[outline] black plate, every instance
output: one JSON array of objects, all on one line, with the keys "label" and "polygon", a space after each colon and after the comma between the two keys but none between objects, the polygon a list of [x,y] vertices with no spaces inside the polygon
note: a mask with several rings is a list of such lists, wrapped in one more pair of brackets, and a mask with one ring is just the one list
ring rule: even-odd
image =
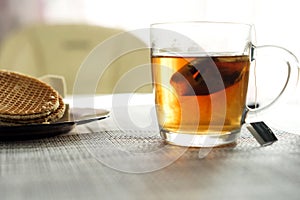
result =
[{"label": "black plate", "polygon": [[107,118],[109,116],[109,112],[105,110],[99,109],[77,108],[71,110],[70,112],[68,106],[65,114],[61,120],[55,123],[45,124],[35,124],[15,126],[0,126],[0,140],[23,140],[40,138],[53,136],[69,132],[77,125],[88,123],[90,122]]}]

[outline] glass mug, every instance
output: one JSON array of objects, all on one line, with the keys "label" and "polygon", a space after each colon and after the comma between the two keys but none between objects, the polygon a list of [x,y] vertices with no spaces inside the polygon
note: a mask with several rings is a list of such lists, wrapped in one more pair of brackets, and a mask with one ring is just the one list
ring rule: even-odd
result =
[{"label": "glass mug", "polygon": [[[208,22],[175,22],[173,23],[159,23],[151,25],[150,35],[151,49],[152,76],[155,96],[156,112],[161,135],[168,143],[182,146],[203,147],[213,147],[235,142],[239,135],[242,126],[250,113],[258,113],[273,104],[292,82],[289,75],[296,74],[293,70],[298,70],[297,60],[293,54],[283,48],[274,46],[267,46],[255,47],[253,43],[255,33],[253,25],[234,23]],[[256,54],[265,51],[274,51],[285,59],[288,69],[287,79],[280,94],[270,103],[266,106],[252,109],[247,107],[246,103],[250,69],[256,58]]]}]

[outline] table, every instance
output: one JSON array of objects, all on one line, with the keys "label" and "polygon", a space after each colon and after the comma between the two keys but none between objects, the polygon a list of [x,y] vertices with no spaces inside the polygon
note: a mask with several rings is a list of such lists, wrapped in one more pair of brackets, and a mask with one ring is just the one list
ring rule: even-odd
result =
[{"label": "table", "polygon": [[[166,144],[160,137],[154,123],[150,122],[149,117],[152,113],[152,107],[143,105],[153,101],[144,95],[137,97],[143,99],[143,104],[134,103],[135,98],[131,98],[129,103],[132,108],[128,114],[121,116],[128,107],[118,103],[111,117],[101,121],[79,126],[71,132],[63,135],[35,140],[19,141],[0,141],[0,199],[123,199],[273,199],[299,199],[300,193],[300,134],[273,129],[279,140],[271,146],[261,147],[244,127],[237,143],[220,148],[206,149],[178,147]],[[110,103],[104,104],[99,98],[97,102],[104,107],[108,108]],[[130,123],[130,122],[130,121],[149,121],[143,124]],[[109,102],[115,102],[106,97]],[[81,98],[80,102],[84,102]]]}]

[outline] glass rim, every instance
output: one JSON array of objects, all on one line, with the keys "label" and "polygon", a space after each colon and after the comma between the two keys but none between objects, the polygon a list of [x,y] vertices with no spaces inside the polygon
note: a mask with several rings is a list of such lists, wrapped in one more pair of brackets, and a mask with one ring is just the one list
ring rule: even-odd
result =
[{"label": "glass rim", "polygon": [[238,22],[222,21],[198,21],[194,20],[196,21],[171,21],[163,22],[151,23],[150,26],[151,27],[163,25],[180,24],[213,24],[232,25],[239,25],[246,26],[250,28],[254,26],[254,24]]}]

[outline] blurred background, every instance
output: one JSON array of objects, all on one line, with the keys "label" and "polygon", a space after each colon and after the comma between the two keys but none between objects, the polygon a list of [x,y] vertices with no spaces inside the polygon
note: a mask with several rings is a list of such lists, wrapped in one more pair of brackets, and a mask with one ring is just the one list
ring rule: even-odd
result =
[{"label": "blurred background", "polygon": [[[0,0],[0,68],[8,67],[25,73],[36,72],[33,76],[41,76],[47,73],[55,73],[54,70],[43,71],[39,68],[50,68],[46,62],[53,62],[52,67],[56,69],[71,68],[78,70],[78,66],[84,59],[94,46],[115,34],[124,31],[130,31],[143,28],[148,28],[151,23],[160,22],[193,20],[198,21],[228,21],[255,24],[257,45],[272,44],[287,48],[300,58],[299,38],[300,30],[297,26],[300,15],[297,1],[293,0],[221,0],[153,0],[149,1],[131,0],[111,0],[107,1],[101,0]],[[88,38],[96,38],[98,33],[99,38],[93,40],[84,53],[72,55],[67,59],[78,57],[71,64],[63,62],[63,58],[55,59],[59,53],[51,56],[41,55],[45,50],[39,50],[51,47],[50,43],[58,40],[52,35],[66,35],[61,40],[65,40],[75,34]],[[263,83],[264,87],[268,88],[265,92],[269,92],[268,83],[275,88],[280,88],[282,84],[282,74],[286,74],[273,65],[277,62],[274,56],[274,63],[270,64],[268,68],[264,67],[273,76],[267,76]],[[81,30],[87,27],[76,28],[69,31],[64,30],[57,31],[49,29],[36,27],[45,25],[49,26],[66,25],[78,25],[99,26],[108,30],[106,34],[100,36],[99,32],[104,30],[89,30],[95,34],[91,35]],[[88,46],[81,41],[71,43],[68,41],[63,44],[69,48]],[[139,64],[148,62],[144,56],[148,56],[148,52],[144,52],[137,55],[142,59],[133,64]],[[67,76],[68,91],[72,90],[72,83]],[[26,36],[22,40],[18,34],[23,31]],[[112,92],[108,89],[101,92]],[[129,67],[124,67],[123,73]],[[47,36],[38,38],[43,34]],[[35,55],[38,50],[39,57]],[[61,60],[62,65],[56,60]],[[73,79],[76,72],[72,73]],[[35,37],[39,40],[34,42]],[[49,40],[47,44],[42,43]]]},{"label": "blurred background", "polygon": [[283,46],[291,50],[299,57],[300,55],[300,48],[297,46],[300,30],[296,27],[300,14],[298,10],[299,6],[297,1],[293,0],[229,0],[225,1],[219,0],[187,0],[183,1],[175,0],[153,0],[149,1],[129,0],[124,1],[118,0],[35,0],[0,0],[0,41],[8,34],[17,29],[36,23],[56,24],[73,23],[85,23],[129,30],[140,28],[148,28],[150,23],[158,22],[173,21],[196,20],[205,20],[228,21],[241,22],[255,24],[258,37],[256,42],[263,44],[275,44]]}]

